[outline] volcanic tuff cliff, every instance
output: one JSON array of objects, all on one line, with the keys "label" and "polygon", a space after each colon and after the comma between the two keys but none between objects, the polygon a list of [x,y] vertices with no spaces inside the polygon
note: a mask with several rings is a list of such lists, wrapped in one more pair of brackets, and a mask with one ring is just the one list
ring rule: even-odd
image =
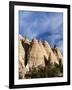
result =
[{"label": "volcanic tuff cliff", "polygon": [[33,65],[34,67],[43,66],[44,67],[48,64],[46,63],[50,63],[55,64],[53,63],[59,64],[60,60],[63,64],[63,57],[59,49],[57,48],[51,48],[48,42],[47,41],[43,42],[36,40],[38,39],[32,39],[34,40],[30,41],[26,38],[25,38],[20,35],[19,36],[19,40],[18,38],[19,42],[18,47],[18,52],[19,66],[19,78],[24,78],[26,71],[29,71],[29,67],[30,69]]}]

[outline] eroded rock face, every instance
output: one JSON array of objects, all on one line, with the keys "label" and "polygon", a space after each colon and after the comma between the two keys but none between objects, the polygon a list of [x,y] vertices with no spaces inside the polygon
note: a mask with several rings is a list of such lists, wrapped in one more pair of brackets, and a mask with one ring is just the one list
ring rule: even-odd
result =
[{"label": "eroded rock face", "polygon": [[45,49],[48,54],[53,52],[52,51],[52,50],[48,42],[46,41],[45,40],[44,45]]},{"label": "eroded rock face", "polygon": [[49,62],[53,64],[55,64],[53,63],[59,64],[59,61],[60,59],[63,64],[63,57],[59,49],[57,48],[51,48],[48,42],[46,40],[44,43],[40,41],[36,40],[38,39],[34,39],[31,41],[30,42],[27,38],[23,38],[22,36],[19,36],[18,48],[18,52],[19,66],[19,78],[21,79],[25,78],[25,75],[28,70],[29,72],[29,68],[33,67],[37,67],[40,66],[44,67],[49,64],[46,64]]},{"label": "eroded rock face", "polygon": [[19,79],[24,79],[26,71],[25,66],[23,63],[25,62],[23,60],[19,60]]},{"label": "eroded rock face", "polygon": [[34,39],[33,38],[32,43],[29,51],[28,58],[28,63],[29,67],[33,67],[32,66],[36,67],[40,65],[45,66],[44,58],[43,53],[40,46],[38,42],[38,40]]},{"label": "eroded rock face", "polygon": [[50,63],[55,64],[53,63],[59,64],[58,59],[57,61],[57,56],[52,52],[51,54],[50,52],[49,60],[50,58]]},{"label": "eroded rock face", "polygon": [[56,50],[58,61],[62,60],[61,61],[62,65],[63,63],[63,57],[59,49],[57,47]]},{"label": "eroded rock face", "polygon": [[55,63],[59,64],[58,59],[57,61],[57,57],[53,52],[50,46],[46,40],[44,43],[44,47],[46,51],[48,56],[48,61],[49,59],[50,63],[54,64]]},{"label": "eroded rock face", "polygon": [[41,41],[39,41],[39,43],[40,47],[45,59],[48,61],[48,55]]},{"label": "eroded rock face", "polygon": [[18,56],[19,60],[23,60],[24,62],[25,58],[25,50],[22,44],[22,40],[19,36],[18,47]]},{"label": "eroded rock face", "polygon": [[18,68],[19,66],[19,78],[22,79],[23,79],[26,71],[25,70],[25,64],[24,66],[25,60],[25,51],[23,47],[22,42],[22,40],[24,39],[19,37],[18,46],[18,54],[19,64]]},{"label": "eroded rock face", "polygon": [[50,46],[46,40],[44,43],[44,47],[48,57],[48,61],[49,60],[49,56],[51,52],[52,54],[52,51],[50,47]]}]

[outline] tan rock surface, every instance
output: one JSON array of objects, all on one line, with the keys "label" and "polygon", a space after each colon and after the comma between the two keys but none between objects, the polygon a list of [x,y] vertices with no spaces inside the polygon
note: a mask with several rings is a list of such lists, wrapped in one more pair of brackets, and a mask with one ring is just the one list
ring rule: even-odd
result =
[{"label": "tan rock surface", "polygon": [[54,63],[60,64],[59,63],[57,59],[57,57],[53,52],[50,46],[46,40],[44,43],[44,46],[48,56],[48,60],[50,60],[50,64],[51,63],[55,64]]},{"label": "tan rock surface", "polygon": [[[43,66],[47,65],[45,64],[49,62],[48,61],[50,61],[50,63],[54,64],[55,63],[59,64],[59,60],[61,60],[63,64],[63,57],[59,49],[57,48],[51,48],[48,42],[46,41],[45,40],[44,45],[42,42],[35,39],[34,39],[31,41],[30,41],[26,38],[23,37],[19,35],[18,49],[18,53],[19,65],[19,78],[23,79],[25,77],[25,73],[30,70],[28,69],[33,66],[35,67],[39,66]],[[46,62],[45,61],[46,59]]]},{"label": "tan rock surface", "polygon": [[57,57],[58,56],[54,55],[53,51],[51,54],[50,52],[49,60],[50,58],[50,63],[55,64],[53,63],[59,64],[58,59],[57,61]]},{"label": "tan rock surface", "polygon": [[62,60],[61,61],[63,65],[63,56],[58,48],[56,48],[57,54],[57,55],[58,60]]},{"label": "tan rock surface", "polygon": [[19,78],[22,78],[23,80],[25,73],[25,64],[24,66],[25,60],[25,51],[23,47],[22,42],[21,40],[23,39],[19,37],[18,46],[18,53],[19,65]]},{"label": "tan rock surface", "polygon": [[28,63],[29,67],[33,67],[32,66],[36,67],[40,65],[45,66],[44,57],[41,49],[37,40],[35,38],[33,41],[32,39],[32,44],[29,51],[28,59]]},{"label": "tan rock surface", "polygon": [[41,41],[39,41],[39,44],[43,54],[48,61],[48,56],[46,51]]}]

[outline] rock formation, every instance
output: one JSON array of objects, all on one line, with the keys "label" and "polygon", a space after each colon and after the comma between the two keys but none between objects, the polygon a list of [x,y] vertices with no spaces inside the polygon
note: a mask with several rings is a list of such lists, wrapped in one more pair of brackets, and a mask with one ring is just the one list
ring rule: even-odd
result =
[{"label": "rock formation", "polygon": [[19,36],[19,41],[18,48],[18,52],[19,66],[19,78],[23,78],[21,79],[25,78],[25,73],[30,70],[28,69],[34,66],[35,67],[41,66],[44,67],[47,65],[48,61],[49,62],[53,64],[55,64],[53,63],[59,64],[60,61],[60,59],[63,64],[63,57],[59,49],[57,48],[51,48],[48,42],[46,40],[44,43],[40,41],[39,41],[36,39],[34,39],[31,41],[26,38],[25,38],[20,35]]},{"label": "rock formation", "polygon": [[50,63],[54,64],[55,63],[59,64],[58,59],[57,61],[57,57],[53,52],[50,46],[46,40],[44,43],[44,47],[46,51],[48,56],[48,61],[49,59]]},{"label": "rock formation", "polygon": [[25,51],[22,44],[22,40],[25,40],[23,38],[19,36],[18,41],[19,39],[18,44],[18,53],[19,65],[19,77],[20,79],[24,78],[25,72],[25,64],[24,66],[25,60]]},{"label": "rock formation", "polygon": [[56,47],[57,58],[59,62],[60,60],[63,65],[63,57],[59,49],[57,48]]},{"label": "rock formation", "polygon": [[42,52],[45,58],[48,60],[48,56],[46,51],[41,41],[39,41],[39,44]]},{"label": "rock formation", "polygon": [[43,53],[40,46],[38,42],[38,40],[34,39],[33,38],[31,46],[29,50],[28,57],[28,63],[29,67],[33,67],[32,66],[36,67],[40,65],[45,66],[44,58]]}]

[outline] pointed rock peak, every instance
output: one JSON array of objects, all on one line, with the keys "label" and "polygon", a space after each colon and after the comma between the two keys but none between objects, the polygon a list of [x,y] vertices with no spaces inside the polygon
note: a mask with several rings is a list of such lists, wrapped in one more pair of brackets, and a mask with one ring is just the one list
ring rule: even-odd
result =
[{"label": "pointed rock peak", "polygon": [[59,59],[63,59],[63,54],[62,56],[61,52],[59,48],[56,48],[56,51]]},{"label": "pointed rock peak", "polygon": [[57,54],[61,54],[61,50],[60,52],[59,48],[54,48],[54,50],[56,53]]},{"label": "pointed rock peak", "polygon": [[32,39],[32,43],[38,43],[38,40],[36,39]]},{"label": "pointed rock peak", "polygon": [[45,47],[51,50],[52,52],[52,50],[48,42],[46,40],[44,43],[44,47]]},{"label": "pointed rock peak", "polygon": [[60,53],[60,49],[59,48],[55,48],[57,52],[58,50]]},{"label": "pointed rock peak", "polygon": [[40,43],[42,43],[42,41],[40,40],[37,41]]},{"label": "pointed rock peak", "polygon": [[44,47],[42,42],[40,40],[39,43],[41,50],[42,54],[43,53],[45,60],[48,60],[48,55]]},{"label": "pointed rock peak", "polygon": [[56,55],[53,54],[55,53],[50,53],[49,60],[50,58],[50,63],[55,64],[53,63],[59,64],[58,60],[57,59]]},{"label": "pointed rock peak", "polygon": [[45,66],[44,57],[42,50],[39,44],[37,39],[33,39],[32,42],[32,47],[30,47],[30,50],[28,56],[28,63],[31,68],[33,66],[36,67],[40,65]]},{"label": "pointed rock peak", "polygon": [[26,38],[25,37],[25,42],[30,42],[30,40]]},{"label": "pointed rock peak", "polygon": [[25,39],[24,43],[30,44],[30,41],[26,36]]},{"label": "pointed rock peak", "polygon": [[19,39],[24,41],[26,39],[21,35],[19,33]]},{"label": "pointed rock peak", "polygon": [[22,35],[19,34],[19,38],[23,38]]},{"label": "pointed rock peak", "polygon": [[49,47],[49,43],[46,41],[44,41],[44,45],[48,45]]},{"label": "pointed rock peak", "polygon": [[42,41],[41,40],[37,41],[40,43],[38,44],[42,44]]}]

